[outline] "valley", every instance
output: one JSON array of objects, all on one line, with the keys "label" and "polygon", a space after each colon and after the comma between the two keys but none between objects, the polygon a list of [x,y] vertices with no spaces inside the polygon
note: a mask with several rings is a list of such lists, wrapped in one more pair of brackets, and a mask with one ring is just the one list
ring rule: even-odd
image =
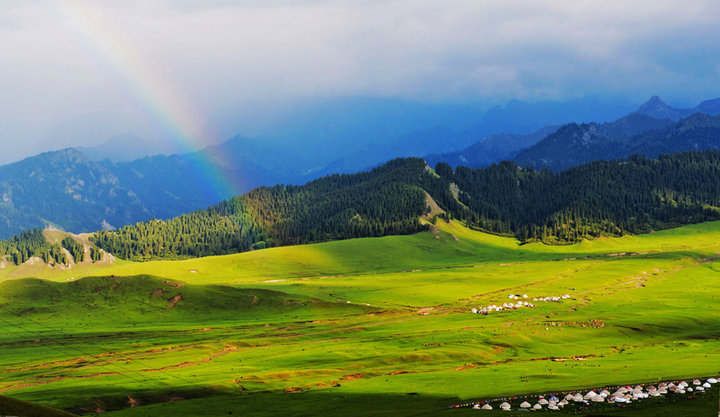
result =
[{"label": "valley", "polygon": [[[310,245],[280,247],[237,254],[172,261],[88,263],[61,270],[42,265],[10,265],[0,271],[0,319],[3,323],[0,394],[84,414],[100,411],[109,416],[276,415],[463,415],[479,411],[447,409],[458,401],[528,393],[695,377],[720,373],[719,277],[720,222],[702,223],[643,235],[587,240],[571,245],[518,244],[517,240],[470,230],[460,223],[439,221],[430,231],[409,235],[344,240]],[[471,308],[506,302],[511,294],[545,297],[568,293],[570,299],[482,316],[470,313]]]}]

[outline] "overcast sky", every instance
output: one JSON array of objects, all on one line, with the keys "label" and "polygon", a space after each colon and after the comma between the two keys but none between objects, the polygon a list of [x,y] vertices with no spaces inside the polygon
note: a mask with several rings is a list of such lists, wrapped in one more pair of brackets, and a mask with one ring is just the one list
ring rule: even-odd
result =
[{"label": "overcast sky", "polygon": [[170,134],[174,118],[192,115],[192,124],[208,135],[198,142],[221,139],[239,131],[252,130],[257,114],[301,99],[356,95],[392,97],[416,100],[501,102],[513,98],[526,100],[563,99],[585,96],[617,96],[639,100],[655,93],[681,105],[720,94],[720,0],[403,0],[399,1],[327,0],[156,0],[131,1],[3,0],[0,4],[0,130],[1,162],[61,146],[99,143],[116,134],[130,133],[153,140]]}]

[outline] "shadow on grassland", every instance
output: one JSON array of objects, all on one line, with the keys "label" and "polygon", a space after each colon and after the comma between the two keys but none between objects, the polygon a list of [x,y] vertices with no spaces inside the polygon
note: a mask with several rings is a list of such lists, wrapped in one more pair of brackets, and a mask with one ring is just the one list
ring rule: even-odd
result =
[{"label": "shadow on grassland", "polygon": [[[292,393],[277,392],[255,393],[233,393],[208,390],[194,392],[155,394],[129,394],[136,402],[131,409],[127,396],[119,396],[114,389],[114,395],[107,391],[104,396],[101,387],[90,391],[107,406],[113,405],[102,416],[113,417],[194,417],[198,416],[209,417],[232,416],[255,417],[309,417],[313,416],[336,417],[361,416],[366,417],[439,417],[492,416],[528,416],[528,412],[481,411],[469,409],[449,409],[450,405],[459,400],[411,393],[403,395],[364,394],[344,393],[340,390],[329,390]],[[591,417],[718,417],[718,387],[709,392],[692,398],[685,397],[665,398],[640,402],[621,408],[615,405],[599,405],[587,410],[574,408],[556,412],[532,412],[537,416],[560,416],[565,415]],[[32,395],[36,398],[56,398],[63,395],[73,398],[82,398],[79,392],[65,392],[55,390],[46,392],[37,392]],[[85,406],[77,406],[72,410],[80,414],[93,415],[94,411]]]},{"label": "shadow on grassland", "polygon": [[74,417],[72,414],[62,411],[40,406],[15,399],[4,397],[0,397],[0,416],[31,417]]}]

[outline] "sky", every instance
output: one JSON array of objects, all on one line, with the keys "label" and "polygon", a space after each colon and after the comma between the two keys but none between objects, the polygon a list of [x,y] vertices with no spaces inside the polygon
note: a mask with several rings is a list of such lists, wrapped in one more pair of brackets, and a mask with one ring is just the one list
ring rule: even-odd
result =
[{"label": "sky", "polygon": [[130,134],[151,142],[171,141],[181,149],[192,149],[220,141],[236,133],[260,131],[277,114],[308,101],[357,96],[393,98],[425,102],[480,102],[494,104],[513,99],[532,101],[563,100],[587,96],[623,97],[639,101],[657,93],[673,104],[686,105],[720,95],[720,2],[716,0],[296,0],[36,0],[1,0],[0,15],[0,163],[50,149],[71,146],[100,144],[112,136]]}]

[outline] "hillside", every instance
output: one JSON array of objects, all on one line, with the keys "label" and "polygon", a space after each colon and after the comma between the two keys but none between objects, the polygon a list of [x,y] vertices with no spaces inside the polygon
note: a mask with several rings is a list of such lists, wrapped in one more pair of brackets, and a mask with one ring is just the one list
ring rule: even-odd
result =
[{"label": "hillside", "polygon": [[139,260],[160,257],[200,256],[229,253],[273,246],[359,237],[414,233],[425,228],[418,220],[428,209],[425,192],[451,217],[464,220],[474,227],[498,233],[514,235],[523,241],[569,242],[606,235],[644,232],[720,218],[720,153],[681,154],[653,159],[634,158],[626,161],[598,162],[560,173],[527,170],[510,163],[478,169],[460,167],[454,170],[444,163],[432,170],[420,159],[398,159],[367,173],[329,176],[302,186],[261,188],[206,210],[192,213],[167,221],[152,221],[96,234],[93,240],[99,247],[122,258]]},{"label": "hillside", "polygon": [[[57,283],[30,278],[0,282],[0,315],[8,322],[13,317],[20,317],[31,323],[42,323],[62,317],[67,326],[85,326],[90,324],[110,327],[120,325],[127,325],[148,320],[167,321],[197,319],[204,316],[209,320],[240,320],[243,315],[254,320],[265,316],[269,319],[278,314],[290,314],[294,312],[328,314],[363,311],[363,307],[337,303],[332,303],[304,296],[293,296],[282,292],[258,289],[242,289],[224,285],[208,286],[187,285],[183,282],[140,275],[121,279],[110,277],[85,278],[66,283]],[[117,311],[122,311],[123,315],[117,315]]]},{"label": "hillside", "polygon": [[[706,223],[644,235],[597,239],[573,245],[549,246],[473,231],[456,222],[438,221],[435,230],[406,236],[355,239],[179,261],[121,262],[111,265],[85,265],[83,270],[45,272],[56,283],[24,278],[1,283],[0,320],[11,329],[0,337],[5,352],[0,358],[0,389],[6,395],[87,414],[101,408],[109,416],[228,416],[310,415],[319,411],[331,417],[351,415],[359,410],[366,416],[478,416],[478,410],[450,410],[450,404],[482,399],[699,377],[719,369],[717,307],[720,222]],[[711,395],[656,402],[587,415],[694,417],[717,414],[717,398]],[[531,298],[567,294],[572,297],[561,302],[534,301],[535,307],[482,316],[470,313],[471,308],[508,302],[508,294],[528,294]],[[169,307],[179,293],[183,299]]]}]

